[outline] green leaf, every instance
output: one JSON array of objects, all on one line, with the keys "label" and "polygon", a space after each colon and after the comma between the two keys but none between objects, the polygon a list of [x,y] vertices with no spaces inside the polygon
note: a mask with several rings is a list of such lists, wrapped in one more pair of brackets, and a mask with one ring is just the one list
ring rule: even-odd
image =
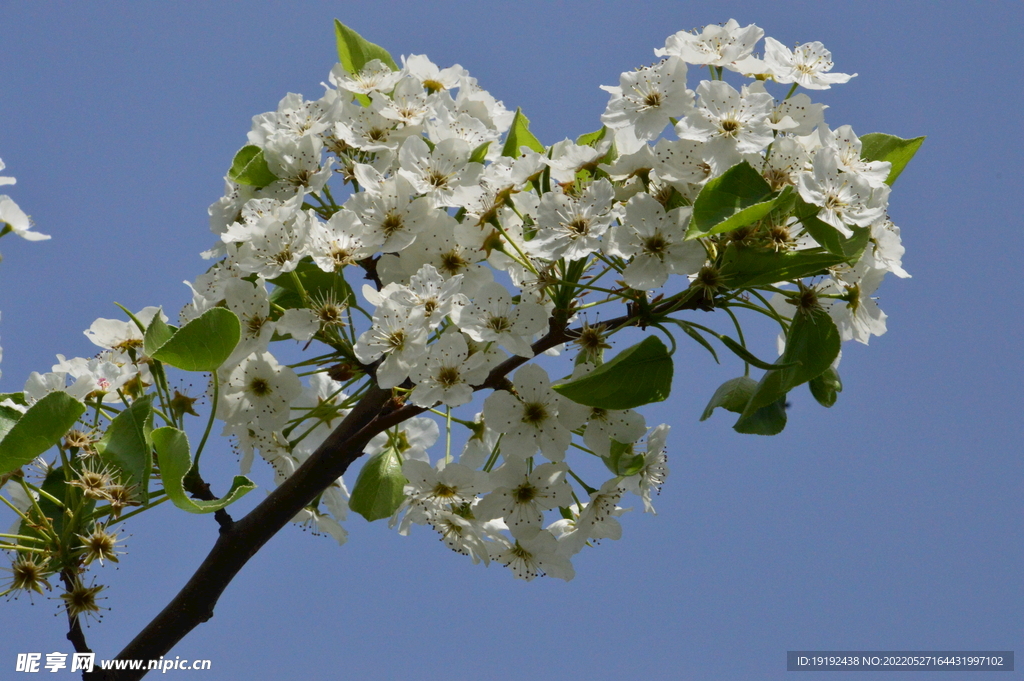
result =
[{"label": "green leaf", "polygon": [[339,61],[349,74],[357,74],[370,61],[377,59],[384,63],[393,71],[399,70],[397,65],[387,50],[362,38],[359,34],[336,19],[335,24],[335,31]]},{"label": "green leaf", "polygon": [[503,156],[515,158],[520,157],[520,147],[525,146],[541,154],[545,153],[545,148],[529,130],[529,119],[523,115],[521,109],[517,108],[514,118],[508,133],[502,152]]},{"label": "green leaf", "polygon": [[488,141],[481,144],[474,149],[470,157],[469,162],[484,163],[488,149],[492,141]]},{"label": "green leaf", "polygon": [[269,169],[264,156],[263,151],[260,147],[253,145],[247,145],[236,153],[228,173],[228,178],[239,184],[260,188],[268,186],[278,179]]},{"label": "green leaf", "polygon": [[240,339],[240,322],[234,313],[224,308],[212,308],[183,326],[152,355],[153,358],[183,370],[202,372],[216,370],[228,358]]},{"label": "green leaf", "polygon": [[702,421],[709,419],[715,408],[720,407],[735,413],[742,413],[757,387],[758,382],[747,376],[729,379],[717,389],[705,409],[700,419]]},{"label": "green leaf", "polygon": [[869,133],[859,138],[862,144],[861,156],[864,160],[873,161],[886,161],[892,164],[886,183],[891,186],[924,142],[925,136],[911,139],[902,139],[898,137],[881,133]]},{"label": "green leaf", "polygon": [[828,268],[843,263],[857,262],[868,241],[870,231],[866,229],[855,234],[844,247],[854,252],[856,256],[841,256],[819,248],[796,251],[777,252],[773,249],[745,246],[732,242],[726,249],[720,269],[720,273],[726,285],[733,289],[771,285],[778,282],[800,279],[825,273]]},{"label": "green leaf", "polygon": [[667,399],[671,390],[673,363],[664,343],[657,336],[650,336],[641,342],[621,352],[613,359],[601,365],[587,375],[565,383],[553,385],[552,389],[577,403],[592,407],[615,410],[631,409],[642,405]]},{"label": "green leaf", "polygon": [[[312,260],[311,256],[306,256],[299,263],[294,272],[299,279],[308,296],[314,301],[330,300],[338,304],[354,301],[354,296],[341,271],[330,273],[322,271]],[[269,281],[277,287],[270,293],[270,302],[286,309],[300,309],[306,307],[293,276],[290,272]]]},{"label": "green leaf", "polygon": [[2,441],[22,416],[22,412],[11,407],[5,406],[0,406],[0,441]]},{"label": "green leaf", "polygon": [[349,502],[350,508],[370,521],[391,517],[405,498],[404,487],[408,481],[402,473],[398,455],[393,448],[389,447],[368,459],[361,470],[354,487]]},{"label": "green leaf", "polygon": [[769,371],[763,376],[744,411],[745,416],[782,398],[793,388],[820,375],[828,369],[839,353],[841,341],[837,328],[828,313],[819,307],[809,310],[796,312],[786,338],[786,347],[777,365],[787,365]]},{"label": "green leaf", "polygon": [[0,393],[0,402],[10,400],[19,405],[24,406],[29,406],[22,391],[17,393]]},{"label": "green leaf", "polygon": [[236,502],[256,488],[256,483],[243,475],[235,475],[227,494],[217,500],[203,501],[192,499],[185,493],[183,480],[193,464],[188,443],[188,437],[182,431],[168,426],[153,431],[153,442],[160,460],[160,474],[168,497],[175,506],[190,513],[212,513]]},{"label": "green leaf", "polygon": [[645,458],[643,454],[634,454],[633,445],[611,440],[609,456],[601,457],[607,468],[616,476],[630,477],[640,472],[645,467]]},{"label": "green leaf", "polygon": [[597,143],[604,139],[608,131],[607,127],[602,126],[602,128],[596,131],[579,136],[576,141],[576,144],[582,146],[590,146],[595,147]]},{"label": "green leaf", "polygon": [[707,182],[694,201],[693,212],[686,238],[691,239],[730,231],[750,224],[766,216],[776,204],[776,200],[788,198],[788,190],[777,195],[773,193],[770,186],[749,163],[743,162],[732,167],[722,175]]},{"label": "green leaf", "polygon": [[842,390],[842,383],[838,373],[831,365],[825,372],[809,381],[809,388],[812,395],[818,403],[827,408],[833,406],[837,400],[837,396]]},{"label": "green leaf", "polygon": [[145,331],[143,350],[147,356],[152,357],[174,334],[176,329],[168,325],[162,320],[162,316],[158,313],[153,318],[149,326]]},{"label": "green leaf", "polygon": [[183,481],[192,466],[189,443],[186,434],[182,431],[172,427],[163,427],[152,432],[152,438],[160,464],[161,477],[168,496],[175,506],[191,513],[210,513],[221,509],[233,503],[257,486],[245,476],[235,476],[227,494],[218,500],[194,500],[187,495]]},{"label": "green leaf", "polygon": [[787,421],[786,408],[786,397],[784,396],[778,400],[752,412],[741,416],[733,427],[737,432],[745,434],[768,435],[776,435],[783,430]]},{"label": "green leaf", "polygon": [[85,410],[85,405],[64,392],[54,392],[45,396],[30,407],[8,430],[0,443],[0,474],[11,472],[25,465],[57,443],[76,422]]},{"label": "green leaf", "polygon": [[148,502],[149,486],[149,479],[152,469],[152,442],[151,438],[153,413],[152,401],[153,393],[138,399],[113,419],[102,438],[96,445],[97,451],[103,460],[115,466],[122,473],[120,481],[124,486],[135,485],[142,503]]}]

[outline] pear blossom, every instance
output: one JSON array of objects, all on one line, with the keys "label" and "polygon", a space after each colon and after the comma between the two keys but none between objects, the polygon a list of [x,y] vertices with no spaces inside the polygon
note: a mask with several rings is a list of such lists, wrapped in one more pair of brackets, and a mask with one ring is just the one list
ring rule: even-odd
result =
[{"label": "pear blossom", "polygon": [[517,306],[513,304],[509,292],[500,284],[493,282],[482,287],[473,303],[453,312],[454,321],[472,339],[481,342],[494,341],[514,354],[525,357],[532,357],[533,353],[529,339],[533,334],[543,331],[547,325],[547,314],[543,307],[535,303],[523,302]]},{"label": "pear blossom", "polygon": [[517,539],[514,543],[504,540],[491,548],[491,559],[508,567],[516,578],[530,581],[539,575],[545,575],[569,581],[576,575],[570,560],[560,553],[557,539],[547,530],[538,529],[533,535]]},{"label": "pear blossom", "polygon": [[688,63],[698,65],[706,65],[733,68],[735,63],[749,56],[756,44],[764,34],[763,30],[753,24],[743,27],[733,18],[722,25],[706,25],[700,33],[681,31],[669,37],[663,48],[654,50],[657,57],[676,56]]},{"label": "pear blossom", "polygon": [[497,431],[504,433],[501,443],[501,451],[506,460],[512,458],[524,459],[531,456],[539,449],[543,455],[551,461],[562,461],[572,438],[572,430],[582,425],[587,415],[586,408],[573,402],[551,390],[547,372],[535,363],[523,367],[516,372],[513,381],[518,397],[506,391],[497,391],[488,396],[484,403],[484,416],[489,426]]},{"label": "pear blossom", "polygon": [[600,120],[610,128],[632,127],[639,140],[652,140],[658,137],[672,118],[681,117],[693,107],[694,93],[685,87],[687,68],[683,60],[674,56],[652,66],[621,74],[619,87],[601,86],[613,96]]},{"label": "pear blossom", "polygon": [[490,367],[486,357],[481,352],[470,355],[464,335],[450,327],[435,344],[431,345],[427,357],[411,371],[411,377],[416,386],[409,398],[410,403],[429,408],[438,402],[453,407],[468,403],[473,397],[473,386],[482,383],[486,378]]},{"label": "pear blossom", "polygon": [[493,490],[474,507],[474,517],[485,520],[503,518],[514,536],[529,533],[529,528],[539,529],[543,518],[543,511],[572,504],[571,488],[565,479],[567,468],[563,463],[548,463],[537,466],[531,473],[527,469],[525,460],[515,458],[507,460],[503,466],[490,474],[490,484]]},{"label": "pear blossom", "polygon": [[805,88],[815,90],[828,89],[834,84],[846,83],[858,74],[829,73],[833,66],[831,53],[818,41],[802,44],[791,51],[775,39],[768,37],[765,41],[765,55],[764,60],[774,80],[780,83],[796,83]]},{"label": "pear blossom", "polygon": [[675,208],[667,212],[657,200],[646,194],[638,194],[627,203],[623,224],[611,229],[606,249],[608,253],[632,260],[623,272],[623,278],[630,287],[640,290],[650,290],[664,285],[670,274],[695,274],[705,262],[707,256],[699,243],[685,240],[685,233],[692,209],[688,207]]}]

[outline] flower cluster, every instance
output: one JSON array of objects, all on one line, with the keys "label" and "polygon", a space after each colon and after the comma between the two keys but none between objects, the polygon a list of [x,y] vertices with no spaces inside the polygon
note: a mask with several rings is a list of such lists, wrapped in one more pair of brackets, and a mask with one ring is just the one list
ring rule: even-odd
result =
[{"label": "flower cluster", "polygon": [[[741,414],[746,428],[758,428],[759,409],[797,385],[835,371],[839,352],[827,332],[863,342],[885,331],[884,316],[870,297],[887,271],[905,278],[899,232],[886,215],[892,181],[901,168],[871,152],[847,124],[832,130],[824,121],[825,106],[796,89],[824,90],[853,76],[832,72],[831,54],[818,42],[789,49],[767,37],[763,58],[753,55],[763,30],[730,22],[668,37],[656,63],[621,74],[595,133],[545,146],[533,136],[523,113],[509,111],[459,65],[441,69],[421,54],[403,58],[401,67],[369,42],[343,53],[319,100],[289,93],[273,111],[254,117],[247,144],[235,157],[223,197],[209,208],[216,244],[203,255],[215,263],[189,284],[194,296],[179,316],[182,331],[225,307],[239,319],[239,340],[211,374],[212,411],[241,453],[244,474],[258,453],[283,481],[308,459],[371,389],[386,389],[407,419],[373,437],[352,495],[339,477],[294,520],[344,542],[343,520],[349,507],[371,520],[386,517],[404,533],[416,524],[433,527],[447,546],[479,563],[500,562],[520,578],[573,576],[572,556],[597,540],[620,538],[620,501],[630,492],[649,510],[667,474],[667,424],[650,428],[635,408],[668,395],[659,378],[636,370],[644,361],[671,369],[671,358],[660,341],[640,343],[606,363],[604,353],[617,333],[674,325],[707,348],[716,336],[745,361],[745,394],[711,402]],[[60,360],[49,375],[33,374],[24,390],[27,405],[60,390],[95,407],[97,425],[115,402],[137,403],[150,385],[171,402],[161,361],[174,363],[159,343],[175,333],[157,308],[146,308],[126,323],[99,319],[86,334],[105,351],[93,359]],[[779,322],[783,343],[804,332],[806,315],[817,315],[820,344],[798,378],[754,357],[742,344],[680,315],[693,310],[714,311],[752,309]],[[285,365],[271,351],[272,343],[289,339],[318,347],[315,357]],[[602,462],[612,475],[591,485],[588,461]],[[691,67],[706,67],[709,78],[688,88]],[[179,426],[191,402],[170,411],[169,426]],[[769,370],[760,385],[747,376],[750,364]],[[457,416],[481,392],[487,395],[475,413]],[[452,430],[465,427],[462,451],[452,445]],[[444,424],[444,454],[428,453],[439,438]],[[768,90],[773,83],[791,86],[781,97]],[[588,323],[604,307],[612,321]],[[535,362],[544,354],[557,377]],[[351,55],[378,55],[360,64]]]}]

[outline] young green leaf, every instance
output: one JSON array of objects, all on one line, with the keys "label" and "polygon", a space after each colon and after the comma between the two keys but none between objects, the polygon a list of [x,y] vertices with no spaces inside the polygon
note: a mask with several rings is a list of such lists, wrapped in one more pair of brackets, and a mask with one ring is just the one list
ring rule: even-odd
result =
[{"label": "young green leaf", "polygon": [[579,136],[576,141],[576,144],[580,146],[596,146],[598,142],[605,138],[608,131],[607,127],[602,126],[602,128],[596,131]]},{"label": "young green leaf", "polygon": [[375,59],[379,60],[389,67],[392,71],[397,71],[398,67],[388,51],[377,45],[366,40],[356,32],[336,19],[335,24],[336,41],[339,61],[349,74],[357,74],[369,62]]},{"label": "young green leaf", "polygon": [[247,145],[237,152],[228,173],[229,179],[239,184],[260,188],[268,186],[278,179],[270,170],[264,157],[263,151],[260,147],[253,145]]},{"label": "young green leaf", "polygon": [[592,407],[616,410],[631,409],[642,405],[667,399],[671,389],[673,362],[664,344],[657,336],[650,336],[643,341],[621,352],[615,357],[584,376],[574,380],[552,386],[553,390],[577,403]]},{"label": "young green leaf", "polygon": [[502,151],[503,156],[515,158],[520,157],[520,147],[525,146],[541,154],[545,153],[545,148],[529,130],[529,119],[523,115],[521,109],[517,108],[513,121],[507,135],[505,144]]},{"label": "young green leaf", "polygon": [[27,464],[54,445],[58,443],[68,430],[72,428],[85,409],[83,404],[66,393],[58,391],[48,394],[34,404],[13,423],[0,442],[0,475],[13,471]]},{"label": "young green leaf", "polygon": [[751,412],[742,414],[732,428],[738,432],[744,434],[775,435],[783,430],[787,422],[786,405],[786,397],[783,396],[774,402]]},{"label": "young green leaf", "polygon": [[773,193],[770,186],[749,163],[743,162],[734,166],[718,177],[707,182],[694,201],[693,212],[686,238],[692,239],[730,231],[750,224],[766,216],[780,199],[788,199],[789,190],[777,195]]},{"label": "young green leaf", "polygon": [[762,378],[743,412],[745,416],[780,399],[793,388],[820,375],[828,369],[839,353],[841,341],[837,328],[828,313],[819,307],[808,310],[797,310],[786,338],[786,347],[778,363],[778,368],[768,371]]},{"label": "young green leaf", "polygon": [[22,412],[12,407],[6,406],[0,406],[0,443],[5,438],[7,434],[22,417]]},{"label": "young green leaf", "polygon": [[163,320],[161,314],[156,314],[145,332],[144,339],[143,350],[146,355],[151,357],[173,336],[176,329],[166,324]]},{"label": "young green leaf", "polygon": [[862,144],[861,157],[868,161],[886,161],[891,163],[891,170],[886,180],[887,184],[891,186],[902,172],[921,146],[926,138],[922,137],[910,139],[902,139],[898,137],[881,133],[869,133],[859,138]]},{"label": "young green leaf", "polygon": [[474,148],[471,154],[469,162],[484,163],[491,141],[487,141]]},{"label": "young green leaf", "polygon": [[[834,254],[819,248],[796,251],[777,252],[773,249],[745,246],[733,242],[726,249],[720,270],[723,280],[732,288],[740,288],[766,286],[779,282],[799,279],[824,273],[830,267],[859,259],[859,254],[855,258]],[[868,230],[865,229],[851,237],[849,247],[854,250],[858,248],[862,251],[869,237]]]},{"label": "young green leaf", "polygon": [[408,481],[403,474],[397,453],[389,447],[367,460],[360,472],[349,501],[349,508],[362,515],[369,521],[391,517],[405,498],[404,487]]},{"label": "young green leaf", "polygon": [[148,484],[152,466],[152,442],[151,438],[153,413],[152,402],[153,395],[149,394],[137,400],[115,417],[108,427],[105,434],[96,445],[96,449],[102,459],[116,467],[122,473],[120,482],[126,486],[135,485],[142,503],[148,502]]},{"label": "young green leaf", "polygon": [[224,308],[212,308],[183,326],[152,355],[153,358],[184,370],[201,372],[216,370],[230,355],[240,339],[240,322],[234,313]]},{"label": "young green leaf", "polygon": [[838,373],[833,367],[829,367],[825,372],[809,381],[809,388],[812,395],[822,406],[829,408],[834,405],[837,399],[837,395],[842,391],[842,383]]},{"label": "young green leaf", "polygon": [[184,488],[183,480],[191,468],[192,463],[187,435],[182,431],[172,427],[163,427],[152,432],[152,438],[160,464],[161,476],[165,491],[174,505],[183,510],[197,514],[217,511],[233,503],[257,486],[245,476],[235,476],[228,493],[218,500],[196,500],[189,497]]},{"label": "young green leaf", "polygon": [[757,381],[747,376],[729,379],[717,389],[705,409],[700,419],[702,421],[706,420],[711,417],[715,408],[720,407],[735,413],[742,413],[758,385]]},{"label": "young green leaf", "polygon": [[617,476],[629,477],[638,473],[643,469],[646,462],[643,454],[634,453],[632,444],[626,444],[611,440],[609,455],[602,457],[603,462],[612,473]]}]

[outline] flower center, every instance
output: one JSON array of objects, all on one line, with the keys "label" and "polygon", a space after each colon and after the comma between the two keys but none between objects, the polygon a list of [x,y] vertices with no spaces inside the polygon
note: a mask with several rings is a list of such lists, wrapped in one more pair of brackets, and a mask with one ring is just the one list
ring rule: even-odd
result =
[{"label": "flower center", "polygon": [[528,403],[525,404],[522,422],[536,426],[548,418],[548,414],[545,403]]},{"label": "flower center", "polygon": [[512,329],[512,324],[508,318],[501,316],[492,316],[487,319],[486,327],[496,333],[509,333]]},{"label": "flower center", "polygon": [[645,238],[643,242],[644,251],[649,254],[662,257],[666,254],[671,244],[658,232],[653,235]]},{"label": "flower center", "polygon": [[250,382],[248,388],[249,392],[258,397],[265,397],[273,392],[272,388],[268,380],[262,377],[254,377]]},{"label": "flower center", "polygon": [[442,367],[435,378],[443,387],[448,388],[455,386],[461,382],[460,372],[454,367]]},{"label": "flower center", "polygon": [[537,497],[537,490],[531,483],[525,483],[514,489],[512,496],[517,504],[522,504],[530,502]]},{"label": "flower center", "polygon": [[404,228],[404,221],[402,216],[389,211],[381,223],[381,228],[387,238],[390,236]]}]

